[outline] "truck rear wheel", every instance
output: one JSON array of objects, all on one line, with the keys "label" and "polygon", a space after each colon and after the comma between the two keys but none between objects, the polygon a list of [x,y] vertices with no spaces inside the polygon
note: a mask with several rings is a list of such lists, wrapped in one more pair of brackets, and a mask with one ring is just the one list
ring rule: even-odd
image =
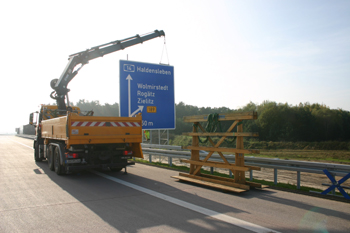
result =
[{"label": "truck rear wheel", "polygon": [[109,169],[113,172],[118,172],[122,170],[122,168],[111,168]]},{"label": "truck rear wheel", "polygon": [[49,169],[52,171],[54,171],[54,167],[53,156],[53,147],[51,146],[49,146],[47,158]]},{"label": "truck rear wheel", "polygon": [[62,175],[63,173],[63,167],[60,163],[60,156],[59,149],[56,147],[54,151],[54,169],[57,175]]}]

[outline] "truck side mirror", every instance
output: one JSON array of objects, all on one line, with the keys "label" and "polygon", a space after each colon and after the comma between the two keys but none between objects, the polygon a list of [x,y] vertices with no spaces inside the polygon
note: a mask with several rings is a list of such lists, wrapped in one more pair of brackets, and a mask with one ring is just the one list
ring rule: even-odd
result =
[{"label": "truck side mirror", "polygon": [[30,114],[29,123],[31,125],[33,125],[33,113]]},{"label": "truck side mirror", "polygon": [[34,113],[32,112],[29,116],[29,124],[36,126],[36,122],[34,122]]},{"label": "truck side mirror", "polygon": [[34,126],[35,128],[37,123],[38,117],[37,115],[35,115],[35,123],[34,120],[34,114],[38,114],[39,112],[38,111],[36,112],[30,113],[29,120],[29,124]]}]

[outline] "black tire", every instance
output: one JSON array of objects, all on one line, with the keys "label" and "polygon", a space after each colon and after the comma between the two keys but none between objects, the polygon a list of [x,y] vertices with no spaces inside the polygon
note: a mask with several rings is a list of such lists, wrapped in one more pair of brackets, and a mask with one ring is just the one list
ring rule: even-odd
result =
[{"label": "black tire", "polygon": [[39,158],[39,146],[38,142],[35,142],[35,144],[34,148],[35,146],[34,151],[34,159],[37,163],[38,162],[42,161],[42,158]]},{"label": "black tire", "polygon": [[54,169],[57,175],[62,175],[63,173],[63,168],[61,164],[60,163],[60,156],[59,149],[56,147],[54,151],[54,157],[53,155],[54,161]]},{"label": "black tire", "polygon": [[54,147],[50,146],[48,150],[47,160],[48,162],[49,169],[52,171],[54,171],[54,166],[53,151]]},{"label": "black tire", "polygon": [[123,169],[121,168],[111,168],[109,169],[113,172],[119,172]]}]

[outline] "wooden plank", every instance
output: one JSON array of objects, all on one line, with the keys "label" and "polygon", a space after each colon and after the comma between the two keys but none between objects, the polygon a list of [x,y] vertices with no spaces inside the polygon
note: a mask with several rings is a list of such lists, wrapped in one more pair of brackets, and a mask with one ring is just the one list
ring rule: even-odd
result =
[{"label": "wooden plank", "polygon": [[[236,120],[252,120],[257,119],[257,112],[253,111],[248,111],[250,112],[238,112],[222,114],[219,114],[219,118],[218,119],[219,121]],[[208,119],[208,115],[197,115],[193,116],[187,116],[183,117],[183,121],[186,122],[206,122]]]},{"label": "wooden plank", "polygon": [[197,150],[197,151],[201,150],[215,152],[229,152],[236,153],[253,154],[260,154],[260,151],[255,149],[245,149],[227,148],[222,147],[220,148],[207,147],[199,146],[198,147],[192,146],[187,146],[185,147],[181,147],[184,149]]},{"label": "wooden plank", "polygon": [[207,132],[200,133],[200,132],[198,133],[182,133],[182,135],[189,136],[198,136],[202,137],[211,136],[209,137],[216,136],[218,137],[223,136],[229,137],[236,136],[255,137],[257,137],[259,136],[259,133],[255,132],[243,132],[239,133],[235,132],[217,132],[213,133]]},{"label": "wooden plank", "polygon": [[239,193],[247,191],[247,190],[237,188],[229,186],[222,185],[209,182],[201,180],[193,179],[188,177],[180,176],[172,176],[172,178],[173,178],[185,181],[202,185],[210,187],[227,191],[236,192],[234,193]]},{"label": "wooden plank", "polygon": [[[234,181],[233,178],[229,178],[217,176],[206,174],[201,174],[202,177],[212,178],[215,179],[229,182],[233,182]],[[182,174],[184,173],[180,173],[180,175]]]},{"label": "wooden plank", "polygon": [[247,181],[246,180],[246,184],[250,186],[250,187],[259,188],[266,188],[270,186],[266,185],[261,185],[263,184]]},{"label": "wooden plank", "polygon": [[179,161],[186,163],[188,163],[196,165],[207,166],[211,167],[224,168],[234,170],[244,171],[248,171],[251,170],[247,167],[238,167],[232,164],[228,164],[219,162],[207,161],[206,162],[199,160],[200,161],[188,160],[182,159]]},{"label": "wooden plank", "polygon": [[200,176],[184,173],[179,173],[179,176],[189,177],[190,178],[205,181],[217,184],[238,188],[246,190],[250,190],[250,186],[243,184],[235,183],[233,179],[229,180],[222,180],[217,178],[219,177],[215,176],[211,176],[211,177],[200,175]]},{"label": "wooden plank", "polygon": [[261,171],[261,167],[253,166],[249,166],[245,165],[245,167],[249,168],[251,170]]},{"label": "wooden plank", "polygon": [[[205,174],[201,174],[201,177],[211,178],[224,181],[231,182],[233,181],[233,178],[229,178],[216,176]],[[248,181],[246,181],[246,185],[249,185],[250,187],[259,188],[266,188],[270,186],[266,185],[263,185],[259,183]],[[178,175],[187,174],[185,173],[181,173]]]},{"label": "wooden plank", "polygon": [[[201,174],[202,177],[213,178],[224,181],[231,182],[232,182],[233,178],[229,178],[216,176],[205,174]],[[266,188],[270,186],[266,185],[263,185],[259,183],[248,181],[246,181],[245,184],[251,186],[249,187],[260,188]],[[186,174],[184,173],[180,173],[180,175],[182,174]]]}]

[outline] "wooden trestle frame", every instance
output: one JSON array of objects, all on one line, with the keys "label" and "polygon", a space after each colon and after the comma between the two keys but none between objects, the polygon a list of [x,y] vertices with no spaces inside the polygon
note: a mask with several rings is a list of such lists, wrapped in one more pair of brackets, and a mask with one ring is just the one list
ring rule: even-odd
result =
[{"label": "wooden trestle frame", "polygon": [[[252,120],[257,119],[257,113],[253,111],[249,112],[231,113],[223,114],[219,114],[218,119],[220,121],[234,121],[227,131],[228,132],[206,132],[205,128],[201,125],[201,122],[207,122],[208,118],[208,115],[202,115],[183,117],[184,122],[190,122],[194,124],[192,133],[183,133],[183,135],[193,136],[192,145],[183,148],[191,150],[191,160],[180,160],[183,162],[190,163],[190,169],[189,174],[185,173],[179,173],[179,176],[173,176],[173,178],[198,184],[235,192],[243,192],[249,190],[250,187],[263,188],[264,186],[258,183],[246,181],[245,176],[245,172],[252,170],[260,170],[260,167],[250,166],[246,166],[244,163],[244,154],[260,153],[259,150],[250,150],[244,149],[243,141],[243,137],[257,137],[258,133],[243,132],[243,124],[240,123],[244,120]],[[201,174],[201,167],[204,166],[228,169],[234,174],[234,179],[218,177],[217,176]],[[227,137],[236,137],[236,148],[229,148],[219,147]],[[235,164],[229,163],[222,152],[230,152],[235,153]],[[199,137],[208,137],[209,142],[212,144],[212,147],[199,146]],[[208,161],[214,152],[217,152],[223,160],[223,162]],[[200,149],[209,152],[204,160],[200,160],[199,153]],[[214,137],[221,136],[221,139],[215,144],[213,140],[209,137]],[[237,132],[230,132],[236,127],[237,125]],[[198,127],[202,132],[197,131]]]}]

